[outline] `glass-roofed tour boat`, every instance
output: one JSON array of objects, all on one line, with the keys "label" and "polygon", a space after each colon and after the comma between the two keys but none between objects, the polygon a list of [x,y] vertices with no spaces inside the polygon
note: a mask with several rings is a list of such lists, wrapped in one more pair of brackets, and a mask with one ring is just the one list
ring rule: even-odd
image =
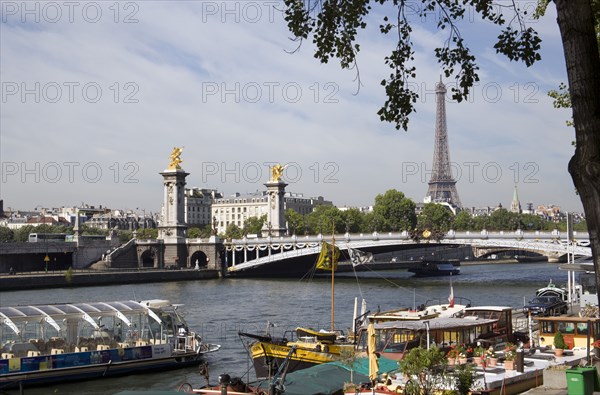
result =
[{"label": "glass-roofed tour boat", "polygon": [[204,354],[217,351],[221,346],[203,343],[199,334],[190,331],[177,306],[165,300],[76,303],[6,307],[0,307],[0,343],[2,347],[0,362],[0,389],[85,379],[89,379],[175,368],[200,364]]}]

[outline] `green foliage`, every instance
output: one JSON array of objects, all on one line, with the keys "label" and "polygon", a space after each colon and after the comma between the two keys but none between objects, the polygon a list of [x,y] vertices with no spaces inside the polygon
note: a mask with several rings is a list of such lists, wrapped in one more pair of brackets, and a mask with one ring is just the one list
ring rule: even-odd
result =
[{"label": "green foliage", "polygon": [[342,212],[342,219],[344,224],[345,230],[351,233],[357,233],[369,231],[365,227],[365,214],[359,210],[355,208],[351,208]]},{"label": "green foliage", "polygon": [[352,368],[358,357],[355,350],[353,348],[345,347],[341,349],[341,351],[339,355],[339,361],[346,366],[350,368]]},{"label": "green foliage", "polygon": [[404,355],[403,359],[399,362],[400,370],[406,375],[410,377],[416,384],[412,389],[418,391],[409,393],[416,394],[432,394],[441,390],[445,380],[444,373],[444,368],[447,362],[444,352],[434,347],[428,350],[424,348],[418,347],[412,349]]},{"label": "green foliage", "polygon": [[465,211],[459,211],[454,218],[453,225],[453,229],[457,231],[462,231],[473,230],[474,221],[472,216],[469,212]]},{"label": "green foliage", "polygon": [[72,267],[68,267],[70,268],[65,272],[65,281],[70,284],[72,282],[74,275],[74,273]]},{"label": "green foliage", "polygon": [[236,225],[232,223],[227,226],[225,233],[225,238],[230,239],[239,239],[243,238],[243,231]]},{"label": "green foliage", "polygon": [[27,242],[28,240],[29,233],[35,233],[35,231],[33,231],[34,227],[35,226],[30,225],[26,225],[16,230],[14,234],[14,238],[16,242]]},{"label": "green foliage", "polygon": [[[466,44],[459,30],[459,23],[464,22],[465,8],[474,2],[446,0],[423,0],[419,7],[411,7],[410,3],[394,1],[392,6],[378,8],[377,16],[381,16],[379,28],[382,35],[393,35],[393,47],[383,61],[389,68],[389,75],[381,80],[387,98],[378,113],[381,120],[394,123],[396,128],[408,129],[408,117],[414,110],[414,106],[419,96],[407,83],[416,78],[413,43],[411,37],[413,23],[420,23],[434,10],[438,16],[437,29],[447,33],[442,47],[436,48],[434,52],[446,78],[454,76],[457,83],[452,89],[452,98],[460,102],[465,99],[474,83],[479,81],[477,61]],[[367,27],[367,17],[371,10],[371,3],[386,4],[386,0],[364,0],[350,1],[322,0],[316,3],[310,0],[285,0],[285,19],[289,29],[298,42],[311,37],[316,48],[314,56],[323,63],[328,63],[330,59],[337,58],[342,69],[355,69],[359,88],[361,84],[356,57],[360,49],[357,39],[358,31]],[[514,11],[514,16],[505,21],[506,8],[498,8],[493,0],[479,0],[474,8],[482,20],[502,27],[494,48],[512,60],[520,60],[529,66],[539,59],[540,40],[535,30],[526,27],[524,21],[526,10],[521,10],[516,2],[506,6]]]},{"label": "green foliage", "polygon": [[446,232],[450,229],[453,222],[454,216],[448,208],[439,204],[433,203],[426,203],[422,211],[417,218],[418,229],[428,229],[431,231],[439,231]]},{"label": "green foliage", "polygon": [[516,357],[516,353],[517,347],[515,344],[508,342],[510,343],[507,343],[504,350],[504,354],[505,360],[510,361],[514,361]]},{"label": "green foliage", "polygon": [[244,225],[245,234],[261,234],[261,231],[267,219],[267,215],[266,214],[260,217],[251,217],[246,220],[244,224]]},{"label": "green foliage", "polygon": [[565,342],[564,339],[562,332],[558,331],[557,331],[554,336],[553,344],[556,349],[568,349],[568,347]]},{"label": "green foliage", "polygon": [[512,213],[503,208],[501,208],[492,212],[489,217],[489,221],[488,230],[503,230],[510,229],[512,230],[517,229],[518,225]]},{"label": "green foliage", "polygon": [[27,242],[30,233],[48,233],[55,234],[60,233],[69,234],[73,234],[73,229],[71,226],[61,225],[54,225],[43,224],[36,226],[30,225],[26,225],[14,231],[14,242]]},{"label": "green foliage", "polygon": [[154,228],[141,228],[137,230],[137,239],[156,239],[158,236],[158,229]]},{"label": "green foliage", "polygon": [[14,241],[15,233],[13,230],[5,226],[0,226],[0,243],[5,242],[12,242]]},{"label": "green foliage", "polygon": [[375,197],[375,202],[373,210],[374,214],[374,220],[378,231],[396,231],[413,229],[417,222],[415,212],[415,203],[410,199],[405,196],[402,192],[393,189],[385,192],[383,195],[379,194]]},{"label": "green foliage", "polygon": [[577,231],[587,232],[588,230],[587,222],[584,220],[576,224],[574,224],[573,228],[576,232]]},{"label": "green foliage", "polygon": [[82,235],[100,235],[107,236],[110,230],[106,229],[101,229],[93,227],[89,227],[85,225],[81,227]]},{"label": "green foliage", "polygon": [[120,230],[119,229],[118,234],[119,240],[121,244],[127,243],[127,242],[133,238],[133,232],[130,231]]},{"label": "green foliage", "polygon": [[307,216],[307,221],[310,229],[313,234],[323,233],[324,234],[331,234],[332,230],[332,224],[335,224],[335,233],[341,233],[345,231],[345,225],[343,219],[342,212],[337,207],[333,206],[319,205]]},{"label": "green foliage", "polygon": [[458,365],[455,370],[453,375],[457,392],[461,395],[466,395],[470,393],[472,387],[475,382],[476,378],[476,370],[469,364],[465,364],[463,365]]},{"label": "green foliage", "polygon": [[207,238],[211,236],[212,232],[212,228],[210,224],[208,224],[204,226],[200,228],[201,227],[192,227],[188,228],[188,238]]},{"label": "green foliage", "polygon": [[294,210],[290,209],[286,209],[285,214],[284,213],[287,224],[288,230],[291,235],[295,235],[304,234],[305,230],[305,217],[300,214]]}]

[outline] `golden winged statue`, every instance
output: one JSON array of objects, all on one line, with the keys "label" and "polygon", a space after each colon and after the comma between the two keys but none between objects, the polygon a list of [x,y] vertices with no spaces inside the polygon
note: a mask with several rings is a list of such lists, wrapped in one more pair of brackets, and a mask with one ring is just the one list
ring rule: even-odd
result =
[{"label": "golden winged statue", "polygon": [[179,148],[180,147],[174,147],[170,155],[170,161],[168,169],[170,170],[181,169],[180,164],[182,161],[180,157],[182,153],[183,147]]},{"label": "golden winged statue", "polygon": [[276,182],[280,180],[283,175],[283,172],[286,166],[283,166],[279,163],[271,167],[271,181],[275,181]]}]

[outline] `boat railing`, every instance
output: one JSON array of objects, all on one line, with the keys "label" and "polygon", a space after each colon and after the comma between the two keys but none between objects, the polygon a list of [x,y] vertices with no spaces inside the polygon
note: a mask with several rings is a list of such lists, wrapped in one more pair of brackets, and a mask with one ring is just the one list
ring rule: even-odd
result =
[{"label": "boat railing", "polygon": [[[422,307],[425,309],[430,306],[447,304],[449,303],[448,299],[438,298],[431,298],[433,299],[428,299]],[[454,303],[460,305],[464,305],[468,307],[472,306],[472,302],[470,299],[458,296],[459,297],[454,297]]]},{"label": "boat railing", "polygon": [[188,332],[184,335],[171,337],[169,342],[173,345],[175,350],[179,352],[201,352],[201,336],[193,332]]}]

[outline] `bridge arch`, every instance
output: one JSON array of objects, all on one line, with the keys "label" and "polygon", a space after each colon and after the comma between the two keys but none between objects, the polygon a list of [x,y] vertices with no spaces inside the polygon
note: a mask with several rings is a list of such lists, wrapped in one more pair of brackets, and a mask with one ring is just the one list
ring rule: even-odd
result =
[{"label": "bridge arch", "polygon": [[209,262],[209,258],[207,256],[203,251],[199,250],[197,250],[190,255],[189,262],[189,267],[195,268],[197,262],[199,268],[202,269],[207,267]]},{"label": "bridge arch", "polygon": [[148,268],[157,267],[157,253],[155,248],[149,248],[142,252],[142,253],[140,257],[140,266],[144,268]]}]

